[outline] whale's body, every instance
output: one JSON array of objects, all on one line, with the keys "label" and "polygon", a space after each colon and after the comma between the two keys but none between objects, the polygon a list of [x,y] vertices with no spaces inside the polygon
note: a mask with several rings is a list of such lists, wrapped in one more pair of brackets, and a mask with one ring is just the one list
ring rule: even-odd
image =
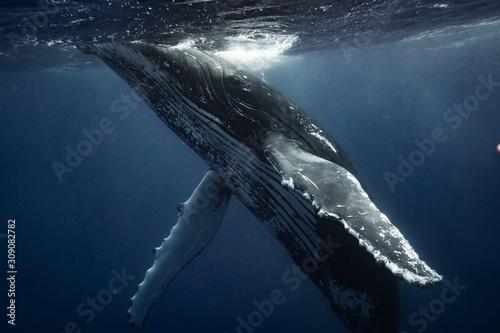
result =
[{"label": "whale's body", "polygon": [[339,145],[317,121],[269,85],[214,55],[191,48],[169,48],[141,43],[92,45],[84,47],[84,52],[95,54],[127,82],[172,130],[212,167],[189,200],[181,206],[177,224],[155,253],[155,262],[132,299],[129,313],[131,326],[143,328],[150,310],[179,271],[201,252],[216,233],[232,194],[247,206],[285,248],[298,266],[321,291],[340,320],[353,332],[398,332],[399,304],[396,276],[418,286],[427,287],[440,281],[441,277],[421,260],[401,234],[371,201],[352,163]]}]

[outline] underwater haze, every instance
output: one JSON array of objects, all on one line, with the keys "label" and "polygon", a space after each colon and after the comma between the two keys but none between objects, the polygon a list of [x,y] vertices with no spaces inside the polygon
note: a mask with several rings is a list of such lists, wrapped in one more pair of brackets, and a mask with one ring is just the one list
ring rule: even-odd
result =
[{"label": "underwater haze", "polygon": [[[0,255],[3,278],[0,294],[2,332],[133,332],[126,317],[130,299],[153,261],[151,250],[160,245],[176,221],[178,204],[186,201],[210,167],[164,125],[124,81],[95,57],[83,54],[74,47],[90,42],[149,40],[170,45],[185,43],[215,52],[269,83],[317,119],[340,143],[367,184],[379,208],[407,238],[421,257],[444,277],[444,282],[423,291],[399,280],[401,305],[399,333],[496,332],[500,310],[498,300],[500,213],[500,8],[494,1],[355,1],[301,2],[309,11],[278,1],[196,1],[189,3],[119,1],[113,2],[18,1],[1,3],[0,28],[0,204]],[[288,254],[246,207],[233,197],[216,236],[206,249],[177,276],[151,313],[144,332],[221,332],[263,333],[270,332],[348,333],[314,285],[305,279],[295,291],[281,277],[294,264]],[[255,327],[237,330],[242,318],[246,322],[275,289],[283,290],[285,299]],[[9,316],[11,300],[15,300],[15,317]]]}]

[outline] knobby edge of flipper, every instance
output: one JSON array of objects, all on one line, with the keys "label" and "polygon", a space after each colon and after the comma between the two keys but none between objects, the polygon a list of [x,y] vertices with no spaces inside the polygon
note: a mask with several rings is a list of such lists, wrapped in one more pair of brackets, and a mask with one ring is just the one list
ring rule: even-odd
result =
[{"label": "knobby edge of flipper", "polygon": [[268,132],[265,139],[265,155],[269,161],[282,176],[282,186],[298,192],[313,205],[319,217],[326,218],[342,223],[347,232],[358,239],[360,246],[370,252],[378,263],[384,265],[396,276],[407,281],[413,285],[423,288],[429,287],[440,282],[444,278],[428,266],[418,255],[401,233],[375,205],[364,190],[358,180],[348,171],[341,166],[310,153],[303,149],[298,141],[289,139],[284,135],[278,132]]},{"label": "knobby edge of flipper", "polygon": [[136,293],[130,300],[130,307],[128,311],[129,323],[134,329],[143,329],[151,310],[165,291],[181,270],[203,251],[213,238],[218,230],[232,194],[230,190],[215,171],[209,170],[206,174],[189,199],[178,207],[179,211],[176,225],[172,228],[169,236],[163,240],[162,245],[154,250],[154,264],[146,273],[144,280],[137,287]]}]

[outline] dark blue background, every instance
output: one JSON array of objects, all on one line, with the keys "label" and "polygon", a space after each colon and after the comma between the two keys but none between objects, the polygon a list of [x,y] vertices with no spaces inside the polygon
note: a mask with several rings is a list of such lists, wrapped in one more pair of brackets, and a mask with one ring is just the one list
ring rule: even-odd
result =
[{"label": "dark blue background", "polygon": [[[126,315],[128,300],[152,263],[151,249],[159,245],[176,220],[176,205],[187,199],[207,170],[207,165],[164,126],[142,102],[123,121],[111,109],[112,102],[131,89],[104,65],[101,69],[76,72],[3,72],[0,77],[1,233],[6,233],[8,218],[15,218],[17,241],[16,328],[8,326],[9,332],[63,332],[67,322],[75,321],[83,332],[131,332]],[[401,331],[450,332],[495,332],[499,313],[498,296],[500,213],[500,154],[495,151],[500,139],[500,87],[456,130],[450,130],[442,118],[444,111],[474,93],[478,76],[492,75],[495,81],[500,81],[500,39],[497,33],[447,45],[402,43],[359,49],[347,57],[341,51],[319,52],[286,58],[264,73],[267,81],[295,101],[324,124],[343,146],[364,178],[382,210],[410,241],[422,258],[450,281],[456,280],[467,288],[426,327],[411,325],[408,320],[412,313],[440,298],[444,283],[424,291],[401,282]],[[218,235],[202,254],[177,277],[151,314],[145,332],[235,332],[237,316],[245,317],[254,310],[253,301],[268,299],[271,290],[282,289],[287,299],[255,332],[346,332],[312,283],[304,283],[292,293],[281,280],[281,274],[293,264],[281,247],[240,203],[233,198]],[[392,193],[383,176],[385,171],[396,172],[399,154],[406,157],[416,148],[413,140],[428,138],[435,127],[446,128],[448,137],[403,184],[398,184]],[[116,128],[60,183],[50,165],[54,161],[64,162],[67,144],[74,148],[84,137],[80,131],[96,129],[103,118],[110,118]],[[75,312],[78,305],[107,287],[115,269],[136,277],[90,322]],[[0,238],[2,268],[6,261],[6,239]],[[6,305],[5,291],[1,291],[2,310]],[[7,317],[2,313],[2,327]]]}]

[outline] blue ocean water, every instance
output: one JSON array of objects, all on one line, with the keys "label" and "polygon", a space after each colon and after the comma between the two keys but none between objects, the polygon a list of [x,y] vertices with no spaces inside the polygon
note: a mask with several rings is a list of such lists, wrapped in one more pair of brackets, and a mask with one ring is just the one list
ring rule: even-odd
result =
[{"label": "blue ocean water", "polygon": [[[3,259],[2,324],[10,332],[130,332],[127,316],[128,302],[153,260],[149,251],[157,247],[175,223],[178,204],[187,199],[209,167],[164,125],[144,103],[131,98],[131,88],[103,64],[96,63],[78,70],[10,70],[4,69],[0,76],[1,221],[0,244]],[[445,282],[424,291],[400,281],[401,305],[400,332],[496,332],[499,288],[497,278],[500,268],[497,260],[500,213],[500,152],[496,151],[500,141],[500,33],[493,19],[485,29],[463,38],[427,36],[384,43],[365,43],[363,47],[326,49],[281,56],[272,67],[251,69],[318,119],[343,146],[377,200],[379,206],[408,239],[422,258],[445,277]],[[252,332],[348,332],[331,311],[319,291],[306,279],[294,292],[280,278],[294,264],[285,251],[245,207],[233,198],[217,235],[204,252],[180,273],[151,313],[145,332],[236,332],[239,317],[246,319],[257,309],[254,303],[269,299],[272,290],[283,290],[286,299]],[[16,326],[8,325],[7,225],[9,219],[16,219]],[[88,155],[73,161],[72,171],[58,177],[53,168],[53,162],[64,163],[69,150],[88,148]],[[98,129],[103,138],[84,148],[82,142]]]}]

